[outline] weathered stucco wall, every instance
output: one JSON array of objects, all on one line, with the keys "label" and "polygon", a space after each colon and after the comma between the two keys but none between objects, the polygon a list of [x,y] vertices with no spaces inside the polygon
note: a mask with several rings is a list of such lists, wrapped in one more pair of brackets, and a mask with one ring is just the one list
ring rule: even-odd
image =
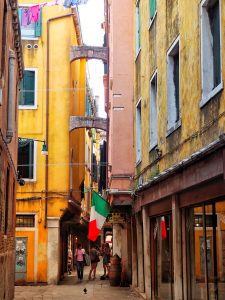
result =
[{"label": "weathered stucco wall", "polygon": [[[148,180],[177,162],[191,155],[192,153],[205,146],[217,138],[224,130],[224,124],[225,96],[223,91],[209,101],[204,107],[200,108],[201,92],[201,61],[200,16],[200,1],[171,0],[167,1],[157,1],[157,15],[149,28],[150,19],[149,12],[149,1],[140,1],[141,17],[141,50],[135,62],[135,104],[141,96],[142,106],[142,161],[137,167],[137,173],[146,167],[148,168],[143,174],[143,181]],[[166,136],[167,128],[167,51],[179,35],[180,41],[180,103],[181,125],[178,129],[168,136]],[[154,149],[149,153],[149,142],[150,131],[149,118],[150,78],[157,69],[158,92],[157,96],[158,112],[158,147],[162,152],[162,156],[158,163],[153,164],[149,169],[147,166],[156,160],[157,155]],[[221,0],[221,40],[222,56],[223,58],[225,42],[223,38],[225,31],[225,3]],[[225,75],[225,61],[222,59],[222,81]]]}]

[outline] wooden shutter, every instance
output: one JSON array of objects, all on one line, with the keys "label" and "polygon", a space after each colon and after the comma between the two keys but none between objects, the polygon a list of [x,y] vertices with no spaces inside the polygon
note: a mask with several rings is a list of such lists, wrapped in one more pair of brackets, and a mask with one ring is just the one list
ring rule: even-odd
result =
[{"label": "wooden shutter", "polygon": [[24,73],[23,85],[23,89],[24,105],[34,105],[35,99],[35,72],[33,71],[27,71],[27,69]]},{"label": "wooden shutter", "polygon": [[154,17],[156,10],[156,0],[150,0],[150,18],[152,19]]},{"label": "wooden shutter", "polygon": [[35,37],[40,37],[42,33],[42,8],[40,8],[40,15],[39,19],[37,23],[35,23]]}]

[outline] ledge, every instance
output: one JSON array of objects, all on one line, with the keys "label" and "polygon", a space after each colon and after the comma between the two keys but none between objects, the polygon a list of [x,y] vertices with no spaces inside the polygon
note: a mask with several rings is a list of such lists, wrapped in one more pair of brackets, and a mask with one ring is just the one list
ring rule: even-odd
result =
[{"label": "ledge", "polygon": [[222,91],[224,87],[223,84],[223,80],[219,85],[206,95],[204,96],[202,96],[202,98],[200,102],[200,108],[201,108],[205,105],[215,96],[220,92]]},{"label": "ledge", "polygon": [[180,119],[173,125],[175,126],[173,126],[167,130],[166,134],[166,138],[167,137],[170,135],[180,127],[181,127],[181,119]]}]

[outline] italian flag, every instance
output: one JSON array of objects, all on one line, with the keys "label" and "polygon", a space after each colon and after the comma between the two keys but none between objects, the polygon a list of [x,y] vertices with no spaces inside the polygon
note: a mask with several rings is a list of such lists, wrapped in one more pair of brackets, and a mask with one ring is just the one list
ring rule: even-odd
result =
[{"label": "italian flag", "polygon": [[88,239],[95,242],[107,217],[110,211],[110,206],[108,202],[97,193],[93,190],[92,197],[92,204],[90,218],[88,235]]}]

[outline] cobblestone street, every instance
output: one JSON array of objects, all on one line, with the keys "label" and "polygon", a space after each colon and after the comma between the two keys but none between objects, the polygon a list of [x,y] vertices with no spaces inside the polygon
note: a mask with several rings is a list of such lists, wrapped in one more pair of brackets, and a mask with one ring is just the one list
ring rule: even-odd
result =
[{"label": "cobblestone street", "polygon": [[[85,267],[84,280],[81,282],[78,281],[75,272],[72,273],[72,275],[66,276],[63,281],[61,281],[59,285],[33,286],[15,286],[15,296],[14,300],[73,300],[78,299],[80,300],[85,299],[106,300],[121,299],[119,300],[130,299],[140,299],[130,288],[118,287],[111,287],[108,280],[99,280],[101,273],[102,275],[102,270],[99,269],[96,280],[89,281],[88,278],[89,267]],[[85,287],[87,291],[85,295],[84,291]]]}]

